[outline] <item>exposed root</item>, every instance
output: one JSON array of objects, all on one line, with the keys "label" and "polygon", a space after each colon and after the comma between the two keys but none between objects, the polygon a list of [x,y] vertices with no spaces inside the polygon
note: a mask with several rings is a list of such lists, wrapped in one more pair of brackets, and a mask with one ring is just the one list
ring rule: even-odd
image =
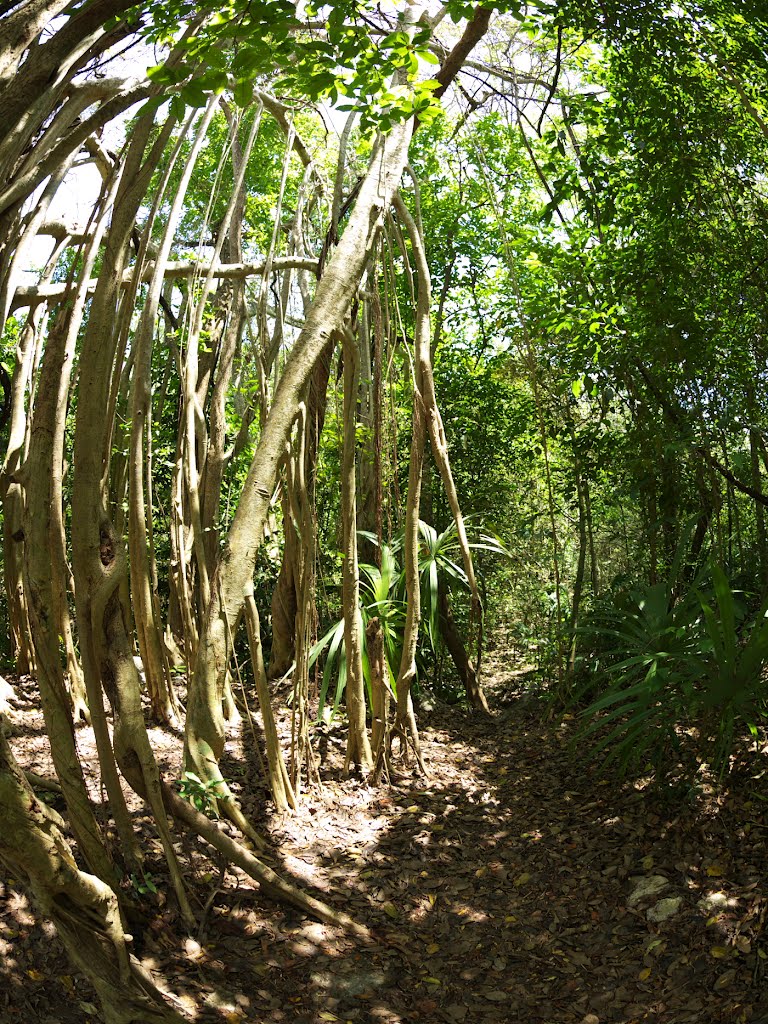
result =
[{"label": "exposed root", "polygon": [[246,849],[224,833],[213,821],[198,811],[171,789],[167,784],[162,783],[163,800],[168,813],[193,831],[226,857],[229,862],[239,867],[258,883],[265,894],[278,903],[290,905],[318,920],[342,928],[362,941],[370,941],[371,937],[368,929],[360,925],[347,915],[336,911],[321,901],[309,895],[285,880]]}]

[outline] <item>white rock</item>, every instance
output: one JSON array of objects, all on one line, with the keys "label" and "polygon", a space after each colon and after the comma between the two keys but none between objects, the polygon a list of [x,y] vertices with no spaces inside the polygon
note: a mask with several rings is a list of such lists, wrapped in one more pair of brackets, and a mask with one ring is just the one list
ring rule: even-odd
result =
[{"label": "white rock", "polygon": [[647,919],[653,923],[661,923],[673,917],[678,913],[683,902],[682,896],[662,899],[647,911]]},{"label": "white rock", "polygon": [[666,888],[669,886],[669,880],[663,876],[657,875],[651,875],[638,878],[634,880],[634,888],[627,901],[629,906],[633,906],[645,899],[650,899],[655,897]]},{"label": "white rock", "polygon": [[0,677],[0,714],[6,714],[11,720],[13,717],[11,705],[18,700],[13,688],[1,675]]}]

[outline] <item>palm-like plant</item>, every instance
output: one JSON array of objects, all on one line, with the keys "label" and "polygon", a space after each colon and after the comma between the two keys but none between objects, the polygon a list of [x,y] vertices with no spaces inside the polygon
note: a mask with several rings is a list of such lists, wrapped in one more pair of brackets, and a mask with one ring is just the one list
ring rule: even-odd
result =
[{"label": "palm-like plant", "polygon": [[[360,563],[360,602],[359,613],[362,636],[371,619],[378,616],[384,637],[384,647],[390,685],[394,691],[405,611],[401,593],[401,574],[395,558],[394,547],[381,544],[381,566]],[[328,694],[335,675],[336,681],[333,702],[329,718],[335,717],[346,684],[347,670],[344,636],[344,620],[340,619],[313,647],[309,659],[309,668],[313,666],[323,651],[327,650],[319,699],[318,718],[322,719],[328,700]],[[363,644],[362,658],[363,670],[368,698],[370,702],[371,672],[366,648]],[[376,542],[375,536],[361,531],[360,535]]]},{"label": "palm-like plant", "polygon": [[[465,570],[458,562],[461,552],[456,524],[453,520],[448,527],[440,533],[431,525],[420,520],[419,525],[420,544],[419,549],[419,569],[421,584],[421,601],[425,628],[431,648],[436,651],[439,634],[439,621],[440,593],[445,590],[452,590],[457,584],[461,589],[469,586]],[[478,540],[469,544],[470,549],[490,551],[494,554],[509,557],[509,553],[499,538],[491,533],[481,533]]]},{"label": "palm-like plant", "polygon": [[[361,632],[364,633],[369,621],[374,617],[379,618],[384,638],[384,644],[390,687],[395,691],[405,617],[405,575],[398,565],[397,557],[404,547],[404,535],[400,532],[390,544],[379,544],[377,537],[369,532],[359,530],[359,536],[380,547],[381,565],[360,564],[360,597]],[[455,558],[460,550],[455,522],[439,534],[432,525],[419,521],[419,570],[421,585],[422,620],[428,642],[433,652],[437,649],[440,635],[440,595],[456,586],[468,587],[466,574]],[[333,625],[311,650],[309,662],[311,668],[323,652],[327,650],[320,693],[318,716],[322,717],[328,702],[328,695],[335,676],[336,682],[330,718],[335,717],[346,683],[347,671],[343,619]],[[491,534],[483,533],[471,547],[508,555],[501,541]],[[363,646],[363,671],[369,698],[371,682],[367,651]]]},{"label": "palm-like plant", "polygon": [[686,587],[676,559],[669,579],[594,611],[591,622],[580,631],[604,646],[600,656],[609,663],[580,692],[600,686],[601,692],[582,713],[584,724],[577,737],[581,741],[601,734],[592,751],[605,753],[605,764],[617,763],[622,771],[651,762],[658,774],[670,766],[669,753],[680,751],[680,729],[693,725],[701,730],[704,740],[713,740],[708,759],[711,768],[721,774],[727,770],[737,723],[743,721],[756,736],[756,722],[765,715],[768,693],[764,671],[768,658],[768,606],[764,607],[753,622],[746,621],[739,597],[718,565],[706,566],[696,581]]},{"label": "palm-like plant", "polygon": [[663,582],[629,594],[620,602],[595,609],[589,623],[580,631],[604,646],[601,655],[608,663],[597,680],[589,679],[587,686],[601,685],[602,693],[582,712],[585,723],[578,740],[583,741],[610,727],[594,746],[595,753],[607,751],[606,762],[617,761],[623,771],[638,761],[650,759],[657,765],[661,764],[669,748],[677,746],[677,728],[692,710],[694,680],[702,670],[698,623],[702,610],[695,594],[689,591],[676,600],[670,582]]},{"label": "palm-like plant", "polygon": [[419,521],[419,567],[421,598],[424,625],[430,645],[434,652],[437,648],[439,633],[439,599],[441,587],[450,587],[457,584],[463,587],[468,586],[467,576],[463,568],[453,558],[459,551],[456,525],[454,521],[439,535],[434,527],[423,521]]},{"label": "palm-like plant", "polygon": [[699,594],[703,617],[705,658],[699,698],[704,715],[708,719],[715,743],[710,760],[713,768],[722,774],[727,769],[737,720],[746,723],[751,733],[757,737],[757,721],[764,716],[768,699],[768,689],[764,676],[764,669],[768,660],[768,605],[763,606],[754,620],[745,627],[740,628],[743,613],[723,571],[718,565],[712,569],[713,599]]}]

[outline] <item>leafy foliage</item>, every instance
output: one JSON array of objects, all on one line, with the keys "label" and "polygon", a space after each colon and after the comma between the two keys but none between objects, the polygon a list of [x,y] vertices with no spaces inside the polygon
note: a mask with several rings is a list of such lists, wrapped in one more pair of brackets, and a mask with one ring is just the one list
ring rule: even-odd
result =
[{"label": "leafy foliage", "polygon": [[[396,556],[402,551],[404,539],[401,531],[391,545],[383,544],[379,546],[381,566],[361,563],[360,602],[359,614],[362,634],[372,618],[378,617],[383,634],[386,665],[391,691],[395,692],[400,659],[406,604],[405,572],[399,568]],[[422,613],[421,648],[426,643],[434,653],[439,645],[439,600],[441,587],[468,586],[465,570],[455,561],[459,548],[455,522],[440,534],[430,524],[419,521],[419,571]],[[336,684],[330,718],[336,715],[346,684],[346,661],[344,641],[344,619],[331,627],[310,652],[310,665],[314,665],[322,653],[327,650],[320,693],[318,716],[322,718],[334,676]],[[481,534],[478,541],[471,544],[472,548],[500,555],[508,555],[500,539],[490,534]],[[369,695],[371,683],[370,668],[367,652],[363,645],[363,671]],[[376,535],[360,530],[360,536],[377,545]]]},{"label": "leafy foliage", "polygon": [[221,780],[210,780],[203,782],[195,772],[185,771],[183,777],[178,784],[179,791],[182,797],[188,800],[196,810],[210,817],[218,818],[218,813],[216,809],[216,800],[222,797],[218,791],[221,784]]},{"label": "leafy foliage", "polygon": [[[765,606],[753,620],[746,619],[740,597],[730,586],[721,566],[706,567],[696,582],[677,590],[684,580],[678,563],[667,581],[625,594],[620,601],[603,602],[581,632],[601,648],[596,663],[600,673],[581,687],[577,697],[600,691],[583,711],[579,741],[591,740],[593,753],[604,755],[606,765],[616,764],[621,771],[639,770],[649,766],[661,777],[678,766],[684,734],[693,730],[698,736],[698,747],[714,772],[727,773],[737,722],[745,723],[754,735],[768,703],[768,682],[763,671],[768,657],[768,626]],[[703,587],[708,576],[712,589]]]}]

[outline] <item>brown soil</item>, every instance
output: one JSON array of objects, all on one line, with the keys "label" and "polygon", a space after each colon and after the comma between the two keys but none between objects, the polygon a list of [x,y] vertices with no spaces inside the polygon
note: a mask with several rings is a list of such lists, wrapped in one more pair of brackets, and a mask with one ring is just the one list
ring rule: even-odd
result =
[{"label": "brown soil", "polygon": [[[344,736],[340,727],[319,736],[325,786],[306,795],[297,815],[271,815],[257,748],[247,728],[228,745],[225,773],[272,844],[271,865],[370,927],[372,941],[367,945],[264,900],[248,877],[210,860],[199,841],[178,837],[200,926],[198,935],[184,936],[164,872],[159,843],[139,801],[130,801],[148,853],[145,877],[132,885],[141,914],[133,930],[135,955],[202,1021],[261,1022],[445,1022],[449,1024],[600,1024],[768,1022],[765,762],[757,757],[729,791],[705,791],[671,798],[636,783],[604,777],[568,745],[573,723],[547,723],[534,699],[511,696],[497,664],[492,720],[484,720],[445,707],[420,715],[428,780],[403,767],[389,787],[372,788],[359,779],[340,780]],[[89,985],[72,972],[50,925],[37,921],[24,895],[0,867],[0,1022],[71,1024],[99,1019]],[[46,776],[53,772],[32,681],[20,680],[12,746],[24,768]],[[169,731],[152,729],[152,744],[168,778],[179,777],[180,738]],[[100,803],[92,732],[80,726],[77,740],[94,798]],[[667,879],[665,891],[644,902],[627,902],[641,877],[653,875]],[[675,916],[657,925],[646,914],[660,898],[679,899]]]}]

